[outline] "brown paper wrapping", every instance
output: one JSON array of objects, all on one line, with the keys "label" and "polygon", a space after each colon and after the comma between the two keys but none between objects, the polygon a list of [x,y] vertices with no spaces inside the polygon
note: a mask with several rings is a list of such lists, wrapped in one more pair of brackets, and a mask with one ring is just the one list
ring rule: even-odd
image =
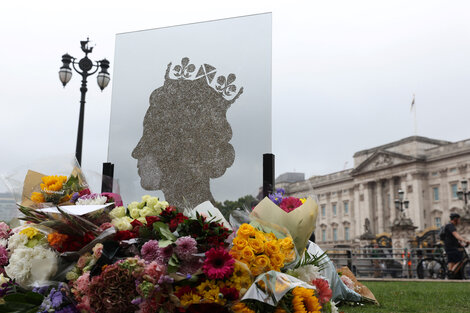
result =
[{"label": "brown paper wrapping", "polygon": [[344,275],[351,279],[355,286],[354,292],[355,291],[358,293],[363,297],[378,305],[379,304],[374,295],[370,290],[370,289],[358,281],[357,279],[347,266],[344,266],[337,270],[337,271],[343,275]]}]

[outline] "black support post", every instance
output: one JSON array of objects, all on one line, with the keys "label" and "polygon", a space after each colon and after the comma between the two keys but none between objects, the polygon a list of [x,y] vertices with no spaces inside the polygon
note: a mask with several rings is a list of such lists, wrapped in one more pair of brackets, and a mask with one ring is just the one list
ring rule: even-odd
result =
[{"label": "black support post", "polygon": [[105,162],[107,163],[103,163],[103,168],[102,183],[101,192],[113,192],[113,184],[114,168],[114,164],[113,164],[109,162]]},{"label": "black support post", "polygon": [[274,154],[268,153],[264,154],[263,155],[263,198],[267,196],[272,193],[275,185],[275,158]]}]

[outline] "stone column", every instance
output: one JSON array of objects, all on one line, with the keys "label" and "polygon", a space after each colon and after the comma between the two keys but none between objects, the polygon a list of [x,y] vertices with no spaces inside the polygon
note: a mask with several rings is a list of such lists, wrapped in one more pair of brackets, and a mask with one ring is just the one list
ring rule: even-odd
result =
[{"label": "stone column", "polygon": [[377,204],[376,208],[377,218],[377,225],[376,234],[384,232],[384,211],[383,190],[382,181],[377,179],[376,184],[376,198]]},{"label": "stone column", "polygon": [[390,211],[391,209],[390,216],[390,225],[393,225],[396,218],[398,218],[397,210],[396,210],[395,206],[395,202],[394,202],[397,197],[396,191],[395,188],[395,179],[393,176],[390,180],[389,192],[390,194],[391,204]]},{"label": "stone column", "polygon": [[409,196],[410,205],[409,209],[410,213],[409,217],[411,218],[413,222],[420,230],[424,230],[424,220],[425,222],[424,213],[424,200],[422,196],[423,184],[423,178],[424,173],[420,172],[412,174],[413,181],[412,182],[412,192]]},{"label": "stone column", "polygon": [[354,237],[357,237],[356,238],[360,236],[362,231],[362,212],[363,210],[362,203],[360,200],[360,195],[362,191],[362,184],[356,184],[354,187],[354,196],[353,200],[354,204]]}]

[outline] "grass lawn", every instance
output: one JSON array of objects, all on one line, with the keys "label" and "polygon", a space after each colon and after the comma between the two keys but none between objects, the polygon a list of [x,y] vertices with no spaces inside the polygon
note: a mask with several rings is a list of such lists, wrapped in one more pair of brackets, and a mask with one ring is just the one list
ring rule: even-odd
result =
[{"label": "grass lawn", "polygon": [[447,313],[470,312],[470,283],[454,283],[432,282],[364,282],[365,285],[373,292],[381,306],[368,305],[360,306],[352,306],[344,305],[339,307],[339,311],[347,313],[362,312],[366,313],[371,312],[379,312],[383,313],[394,312],[432,312]]}]

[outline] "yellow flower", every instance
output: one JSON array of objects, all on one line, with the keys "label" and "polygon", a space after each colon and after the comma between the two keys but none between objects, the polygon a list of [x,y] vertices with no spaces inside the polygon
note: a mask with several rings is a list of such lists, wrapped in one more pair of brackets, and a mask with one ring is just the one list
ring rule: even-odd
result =
[{"label": "yellow flower", "polygon": [[233,309],[234,313],[254,313],[256,312],[252,310],[246,306],[243,302],[240,302],[232,306],[232,311]]},{"label": "yellow flower", "polygon": [[294,309],[294,313],[320,313],[322,308],[314,294],[314,290],[301,287],[295,287],[292,292],[293,297],[292,301],[292,305]]},{"label": "yellow flower", "polygon": [[46,192],[60,191],[62,189],[63,185],[67,180],[67,176],[60,176],[54,175],[56,176],[43,176],[42,179],[43,183],[40,185],[42,190]]},{"label": "yellow flower", "polygon": [[266,239],[266,241],[270,241],[275,240],[277,239],[275,235],[272,233],[265,233],[264,235]]},{"label": "yellow flower", "polygon": [[212,290],[216,290],[218,295],[219,291],[219,287],[215,284],[214,280],[206,280],[196,287],[197,291],[201,294],[203,294],[208,291]]},{"label": "yellow flower", "polygon": [[19,232],[21,233],[19,234],[23,234],[27,236],[29,240],[30,239],[31,239],[39,233],[39,232],[36,228],[30,227],[28,227]]},{"label": "yellow flower", "polygon": [[45,202],[45,200],[43,194],[39,192],[33,192],[31,195],[31,199],[33,202],[40,203]]},{"label": "yellow flower", "polygon": [[256,254],[260,254],[260,253],[264,252],[264,245],[263,241],[260,240],[255,238],[251,238],[247,240],[249,245]]},{"label": "yellow flower", "polygon": [[254,262],[256,266],[257,266],[263,269],[263,271],[268,268],[270,267],[270,260],[266,255],[262,254],[262,255],[257,256]]},{"label": "yellow flower", "polygon": [[281,250],[286,251],[290,250],[294,248],[294,244],[292,238],[290,237],[286,237],[284,238],[279,240]]},{"label": "yellow flower", "polygon": [[241,254],[242,260],[244,260],[248,262],[251,262],[255,257],[253,250],[249,247],[248,246],[243,249]]},{"label": "yellow flower", "polygon": [[195,304],[200,303],[201,297],[198,295],[191,292],[183,295],[180,299],[181,305],[185,307],[187,307],[192,304]]},{"label": "yellow flower", "polygon": [[265,246],[265,250],[266,254],[270,256],[276,254],[278,254],[280,251],[280,246],[276,239],[271,241],[267,242]]},{"label": "yellow flower", "polygon": [[239,237],[235,237],[233,241],[233,247],[238,250],[243,250],[248,244],[247,240],[243,238]]},{"label": "yellow flower", "polygon": [[256,231],[255,234],[255,238],[261,241],[262,243],[263,241],[263,244],[267,241],[265,235],[265,233],[260,231]]},{"label": "yellow flower", "polygon": [[202,301],[208,303],[217,303],[223,305],[224,305],[226,301],[227,300],[220,296],[219,288],[215,289],[213,289],[206,291],[202,294],[203,298]]},{"label": "yellow flower", "polygon": [[306,202],[306,198],[299,198],[299,199],[302,203],[303,204]]},{"label": "yellow flower", "polygon": [[279,269],[283,267],[284,265],[285,256],[283,254],[277,253],[272,255],[271,254],[270,260],[274,268],[279,268]]},{"label": "yellow flower", "polygon": [[237,236],[244,238],[247,238],[251,236],[254,236],[255,232],[255,231],[254,227],[248,224],[245,223],[241,225],[237,232]]}]

